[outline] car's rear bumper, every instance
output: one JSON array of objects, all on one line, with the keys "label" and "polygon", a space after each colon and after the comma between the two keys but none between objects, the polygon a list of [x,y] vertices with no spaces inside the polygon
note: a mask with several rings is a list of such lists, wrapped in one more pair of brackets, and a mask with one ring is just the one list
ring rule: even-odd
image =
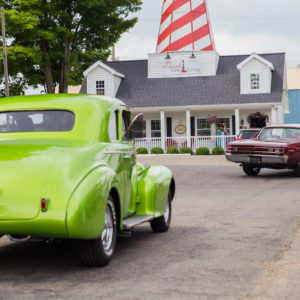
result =
[{"label": "car's rear bumper", "polygon": [[261,159],[261,164],[264,165],[277,165],[275,164],[282,165],[287,165],[288,161],[288,156],[286,155],[265,155],[237,154],[232,154],[226,153],[226,157],[228,161],[239,163],[248,164],[250,163],[250,158],[253,157],[260,157]]},{"label": "car's rear bumper", "polygon": [[21,235],[28,236],[26,235],[35,236],[45,237],[62,238],[69,238],[67,233],[65,224],[65,220],[45,220],[36,218],[29,220],[0,220],[0,235],[8,234],[13,235]]}]

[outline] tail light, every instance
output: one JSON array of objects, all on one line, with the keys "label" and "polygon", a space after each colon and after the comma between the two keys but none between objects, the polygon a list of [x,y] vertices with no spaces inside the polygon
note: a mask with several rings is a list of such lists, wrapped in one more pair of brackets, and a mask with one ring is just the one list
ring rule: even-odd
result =
[{"label": "tail light", "polygon": [[279,148],[274,151],[277,153],[283,154],[284,153],[284,149],[283,148]]},{"label": "tail light", "polygon": [[226,148],[226,153],[230,153],[233,152],[234,148],[233,146],[229,145],[227,145]]},{"label": "tail light", "polygon": [[289,146],[288,148],[288,152],[291,153],[293,153],[299,151],[299,149],[297,147],[293,146]]},{"label": "tail light", "polygon": [[48,202],[46,198],[42,198],[41,201],[41,210],[42,212],[46,212],[48,208]]},{"label": "tail light", "polygon": [[270,148],[268,149],[270,153],[271,152],[278,154],[283,154],[284,153],[284,149],[282,148]]}]

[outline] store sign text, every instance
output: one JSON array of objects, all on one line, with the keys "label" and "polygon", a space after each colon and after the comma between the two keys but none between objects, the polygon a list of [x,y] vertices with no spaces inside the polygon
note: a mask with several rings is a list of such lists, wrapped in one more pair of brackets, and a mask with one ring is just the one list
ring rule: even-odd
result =
[{"label": "store sign text", "polygon": [[171,60],[167,60],[163,65],[163,74],[166,75],[176,75],[183,74],[181,75],[190,74],[200,74],[201,72],[200,64],[194,61],[190,60],[187,61],[183,60],[180,61],[176,60],[177,61]]}]

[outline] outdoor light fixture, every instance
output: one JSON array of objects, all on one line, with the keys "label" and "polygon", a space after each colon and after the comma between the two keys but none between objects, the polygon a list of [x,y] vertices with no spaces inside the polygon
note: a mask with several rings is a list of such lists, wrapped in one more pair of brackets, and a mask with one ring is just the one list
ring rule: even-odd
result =
[{"label": "outdoor light fixture", "polygon": [[193,51],[190,57],[192,59],[196,58],[195,54],[194,53]]},{"label": "outdoor light fixture", "polygon": [[168,52],[165,58],[166,59],[171,59],[170,55],[169,54]]},{"label": "outdoor light fixture", "polygon": [[241,120],[241,124],[243,127],[244,123],[244,119]]}]

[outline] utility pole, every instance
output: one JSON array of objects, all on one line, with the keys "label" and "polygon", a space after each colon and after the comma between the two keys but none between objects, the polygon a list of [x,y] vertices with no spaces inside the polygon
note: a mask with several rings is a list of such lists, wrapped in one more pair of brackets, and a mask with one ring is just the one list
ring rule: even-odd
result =
[{"label": "utility pole", "polygon": [[115,45],[113,45],[112,48],[112,61],[116,61],[116,56]]},{"label": "utility pole", "polygon": [[1,7],[2,25],[2,32],[3,50],[3,55],[4,67],[5,85],[5,93],[6,97],[9,97],[9,91],[8,74],[8,69],[7,56],[6,39],[6,35],[5,20],[4,9],[5,8]]}]

